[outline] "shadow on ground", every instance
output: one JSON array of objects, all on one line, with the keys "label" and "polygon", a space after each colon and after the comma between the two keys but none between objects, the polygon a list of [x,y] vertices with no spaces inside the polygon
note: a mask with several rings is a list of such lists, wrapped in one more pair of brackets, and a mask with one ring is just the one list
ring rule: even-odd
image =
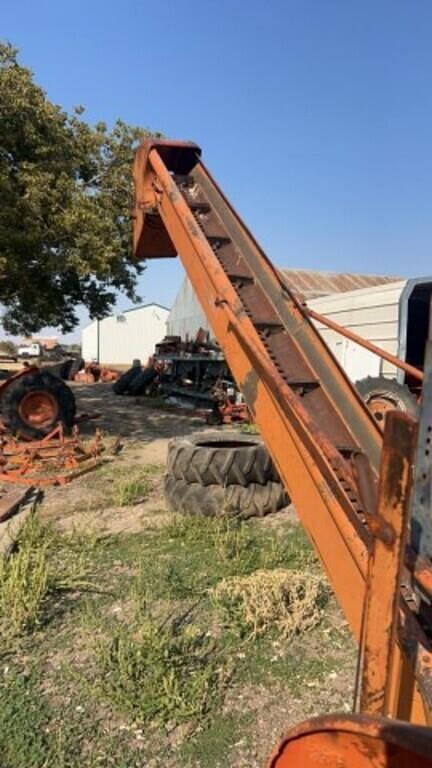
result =
[{"label": "shadow on ground", "polygon": [[199,429],[207,428],[203,419],[192,414],[152,406],[149,399],[138,397],[120,396],[114,394],[110,384],[101,383],[90,385],[72,385],[77,402],[77,413],[101,413],[100,418],[80,424],[80,431],[84,436],[93,434],[96,426],[100,427],[106,435],[114,437],[119,436],[133,440],[148,441],[163,437],[167,438],[186,435]]}]

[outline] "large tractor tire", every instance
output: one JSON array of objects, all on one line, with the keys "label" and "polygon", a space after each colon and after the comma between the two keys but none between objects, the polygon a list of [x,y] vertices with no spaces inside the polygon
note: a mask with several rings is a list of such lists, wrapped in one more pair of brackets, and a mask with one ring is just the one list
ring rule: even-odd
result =
[{"label": "large tractor tire", "polygon": [[48,434],[61,422],[67,430],[74,424],[76,409],[75,398],[69,387],[59,378],[47,371],[39,371],[22,376],[8,386],[1,400],[2,415],[4,423],[11,432],[25,439],[41,439]]},{"label": "large tractor tire", "polygon": [[357,390],[378,422],[384,427],[385,416],[388,412],[396,409],[416,418],[418,417],[418,404],[416,398],[407,386],[401,384],[394,379],[388,379],[384,377],[368,377],[356,383]]},{"label": "large tractor tire", "polygon": [[226,516],[244,519],[257,516],[261,517],[277,511],[289,503],[288,497],[282,485],[277,482],[268,482],[263,485],[254,483],[245,488],[238,485],[229,485],[225,487],[215,484],[204,486],[199,483],[189,483],[182,480],[176,480],[172,475],[166,474],[164,481],[164,488],[166,500],[169,508],[172,512],[197,516],[213,517]]},{"label": "large tractor tire", "polygon": [[153,368],[146,368],[137,375],[130,384],[128,388],[128,392],[130,395],[137,396],[143,394],[150,385],[159,375],[157,371]]},{"label": "large tractor tire", "polygon": [[120,395],[127,393],[131,384],[134,380],[140,374],[142,370],[140,366],[133,366],[119,377],[112,385],[112,389],[115,394]]},{"label": "large tractor tire", "polygon": [[232,431],[223,431],[219,433],[200,434],[172,440],[168,449],[167,472],[177,480],[208,486],[213,485],[228,486],[234,484],[246,487],[252,483],[263,484],[270,482],[279,482],[279,477],[263,442],[258,436],[239,433]]}]

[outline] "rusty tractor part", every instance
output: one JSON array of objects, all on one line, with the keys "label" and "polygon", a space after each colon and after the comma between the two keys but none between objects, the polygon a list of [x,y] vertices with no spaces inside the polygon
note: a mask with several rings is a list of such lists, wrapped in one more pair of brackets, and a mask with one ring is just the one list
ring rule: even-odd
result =
[{"label": "rusty tractor part", "polygon": [[119,378],[120,374],[119,372],[100,365],[99,363],[85,363],[84,366],[73,375],[73,380],[79,383],[86,383],[91,384],[99,382],[114,382]]},{"label": "rusty tractor part", "polygon": [[242,399],[232,381],[219,378],[215,384],[211,391],[214,402],[213,408],[207,415],[206,420],[209,425],[240,423],[250,423],[251,419],[246,403]]},{"label": "rusty tractor part", "polygon": [[106,451],[101,432],[96,428],[94,440],[88,445],[84,444],[79,434],[78,425],[73,426],[71,437],[65,436],[61,423],[40,441],[21,441],[10,436],[6,432],[0,439],[0,482],[5,482],[40,488],[56,485],[65,485],[75,478],[87,473],[101,464],[103,455]]},{"label": "rusty tractor part", "polygon": [[48,371],[29,366],[0,384],[0,401],[3,423],[6,429],[13,434],[28,440],[41,439],[52,432],[60,421],[67,430],[74,425],[76,409],[75,398],[70,388],[59,378]]},{"label": "rusty tractor part", "polygon": [[[429,549],[421,556],[413,541],[406,547],[406,501],[409,485],[408,457],[413,449],[415,421],[395,410],[385,421],[385,432],[391,436],[383,440],[383,431],[327,347],[304,308],[283,281],[201,161],[201,150],[193,143],[149,140],[140,146],[135,161],[134,253],[137,259],[180,256],[193,287],[277,469],[323,565],[359,646],[359,707],[423,726],[432,720],[432,624],[427,620],[431,595],[432,569]],[[363,720],[345,718],[329,730],[324,761],[316,741],[304,758],[270,763],[275,766],[401,766],[430,766],[431,731],[405,725],[399,728],[385,719],[373,726]],[[392,454],[391,429],[405,434],[398,453]],[[381,745],[378,759],[368,746],[373,728]],[[359,737],[346,736],[352,745],[347,752],[336,732],[351,730]],[[415,739],[424,734],[429,748],[415,752]],[[372,626],[381,609],[387,634]],[[392,755],[402,753],[403,743],[411,745],[403,758],[394,761]],[[312,738],[308,725],[298,728],[305,740]],[[432,430],[429,412],[424,410],[425,428]],[[378,575],[388,580],[381,591]],[[425,509],[431,495],[423,495]]]},{"label": "rusty tractor part", "polygon": [[229,425],[239,423],[247,424],[251,422],[250,414],[247,407],[246,403],[233,403],[228,400],[228,401],[220,403],[221,402],[216,403],[214,408],[206,416],[206,423],[210,426],[215,426],[223,424]]},{"label": "rusty tractor part", "polygon": [[415,418],[418,416],[418,402],[414,393],[409,389],[407,385],[399,383],[396,379],[389,379],[383,376],[377,377],[367,377],[356,382],[356,387],[371,412],[380,425],[383,426],[387,415],[390,411],[397,409]]},{"label": "rusty tractor part", "polygon": [[274,751],[266,768],[432,768],[432,729],[418,726],[411,726],[399,721],[391,721],[384,718],[337,716],[330,717],[318,717],[303,723],[289,731]]}]

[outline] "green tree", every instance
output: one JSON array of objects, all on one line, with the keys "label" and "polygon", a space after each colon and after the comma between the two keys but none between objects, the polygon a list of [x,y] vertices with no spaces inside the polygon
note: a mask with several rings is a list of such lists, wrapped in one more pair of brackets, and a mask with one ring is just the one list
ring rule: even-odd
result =
[{"label": "green tree", "polygon": [[0,354],[13,356],[16,355],[17,351],[17,347],[15,343],[11,341],[7,340],[4,340],[0,341]]},{"label": "green tree", "polygon": [[104,316],[115,304],[115,295],[119,290],[136,301],[136,279],[142,268],[132,260],[130,214],[132,183],[131,168],[135,146],[150,132],[118,121],[110,131],[103,122],[92,126],[82,118],[83,110],[80,106],[70,115],[49,101],[45,93],[34,81],[32,72],[18,63],[17,52],[10,44],[0,44],[0,302],[4,306],[3,325],[8,332],[29,334],[46,325],[57,326],[67,333],[77,324],[76,307],[85,304],[91,317]]}]

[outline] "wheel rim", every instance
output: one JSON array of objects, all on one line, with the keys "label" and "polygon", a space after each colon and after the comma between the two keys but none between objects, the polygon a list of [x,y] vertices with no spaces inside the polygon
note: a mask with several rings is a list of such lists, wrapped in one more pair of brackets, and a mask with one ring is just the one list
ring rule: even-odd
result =
[{"label": "wheel rim", "polygon": [[57,401],[53,395],[47,392],[40,391],[26,393],[19,404],[18,411],[21,420],[27,425],[39,429],[45,428],[51,425],[58,419],[59,411],[59,407]]},{"label": "wheel rim", "polygon": [[384,424],[387,413],[391,411],[399,408],[399,404],[389,397],[381,394],[375,396],[371,396],[367,401],[367,405],[374,417],[380,424]]}]

